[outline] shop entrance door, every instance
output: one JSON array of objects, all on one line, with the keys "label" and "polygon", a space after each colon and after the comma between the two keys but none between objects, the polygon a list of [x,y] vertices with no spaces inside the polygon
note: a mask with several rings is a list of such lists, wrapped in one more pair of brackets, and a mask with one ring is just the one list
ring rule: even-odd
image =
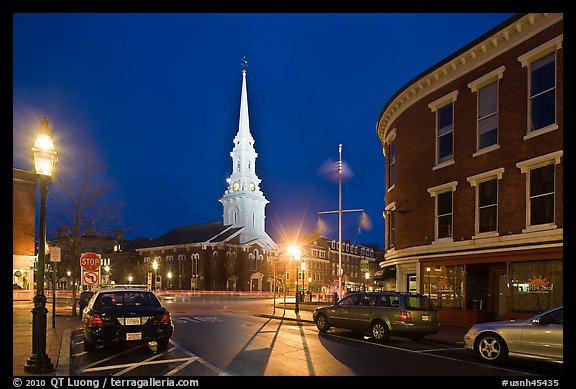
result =
[{"label": "shop entrance door", "polygon": [[497,320],[502,320],[506,312],[507,292],[506,272],[498,270],[494,273],[495,275],[496,301],[495,302],[495,315]]}]

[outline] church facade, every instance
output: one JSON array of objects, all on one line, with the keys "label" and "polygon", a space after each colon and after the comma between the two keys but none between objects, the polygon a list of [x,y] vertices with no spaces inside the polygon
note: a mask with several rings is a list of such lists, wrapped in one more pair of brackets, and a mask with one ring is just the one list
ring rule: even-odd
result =
[{"label": "church facade", "polygon": [[258,155],[254,147],[255,142],[250,130],[245,68],[242,72],[242,89],[238,132],[233,140],[234,146],[230,155],[232,159],[232,173],[227,180],[228,186],[220,201],[223,206],[223,220],[211,223],[178,227],[136,249],[140,257],[133,272],[145,283],[150,273],[153,280],[153,288],[164,289],[245,291],[273,291],[274,264],[279,254],[278,246],[265,231],[265,206],[269,203],[260,188],[261,179],[256,175],[256,159]]}]

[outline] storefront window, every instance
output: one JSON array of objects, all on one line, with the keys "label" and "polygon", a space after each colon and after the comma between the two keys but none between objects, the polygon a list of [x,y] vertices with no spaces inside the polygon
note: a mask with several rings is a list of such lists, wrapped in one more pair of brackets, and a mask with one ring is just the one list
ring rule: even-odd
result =
[{"label": "storefront window", "polygon": [[555,307],[563,304],[563,264],[562,260],[553,260],[549,261],[538,261],[511,263],[509,271],[510,277],[510,303],[509,308],[510,312],[521,313],[538,313]]},{"label": "storefront window", "polygon": [[430,297],[436,308],[441,309],[463,309],[463,276],[464,266],[431,266],[429,267],[424,267],[423,285],[424,294]]}]

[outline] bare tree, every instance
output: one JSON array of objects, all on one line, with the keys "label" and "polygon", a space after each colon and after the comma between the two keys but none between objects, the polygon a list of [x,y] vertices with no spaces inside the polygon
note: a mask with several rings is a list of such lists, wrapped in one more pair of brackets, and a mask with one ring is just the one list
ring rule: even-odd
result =
[{"label": "bare tree", "polygon": [[[72,289],[73,304],[72,315],[76,316],[77,288],[81,277],[80,258],[81,253],[92,250],[95,244],[95,237],[111,236],[118,230],[121,217],[121,204],[113,201],[111,193],[111,181],[106,177],[105,168],[88,150],[84,150],[80,158],[74,158],[80,162],[70,160],[66,166],[66,171],[59,171],[55,179],[52,197],[55,204],[51,206],[50,223],[54,231],[58,231],[55,241],[62,249],[62,262],[61,271],[56,277],[55,283],[69,271],[73,280]],[[63,167],[61,155],[60,160]]]}]

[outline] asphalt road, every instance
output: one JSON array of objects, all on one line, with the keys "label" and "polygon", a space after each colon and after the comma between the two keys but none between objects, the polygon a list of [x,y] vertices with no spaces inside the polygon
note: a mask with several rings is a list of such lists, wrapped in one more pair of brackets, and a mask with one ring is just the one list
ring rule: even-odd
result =
[{"label": "asphalt road", "polygon": [[135,345],[103,348],[90,352],[84,352],[81,332],[73,333],[71,357],[72,375],[123,376],[292,376],[430,376],[522,377],[530,378],[560,376],[562,367],[513,361],[499,367],[481,363],[463,348],[393,337],[385,344],[379,344],[364,336],[347,331],[331,329],[327,334],[320,334],[314,325],[286,320],[272,319],[254,316],[255,312],[271,313],[271,300],[217,296],[204,296],[183,300],[163,300],[164,305],[172,312],[175,328],[169,349],[159,353],[152,345]]}]

